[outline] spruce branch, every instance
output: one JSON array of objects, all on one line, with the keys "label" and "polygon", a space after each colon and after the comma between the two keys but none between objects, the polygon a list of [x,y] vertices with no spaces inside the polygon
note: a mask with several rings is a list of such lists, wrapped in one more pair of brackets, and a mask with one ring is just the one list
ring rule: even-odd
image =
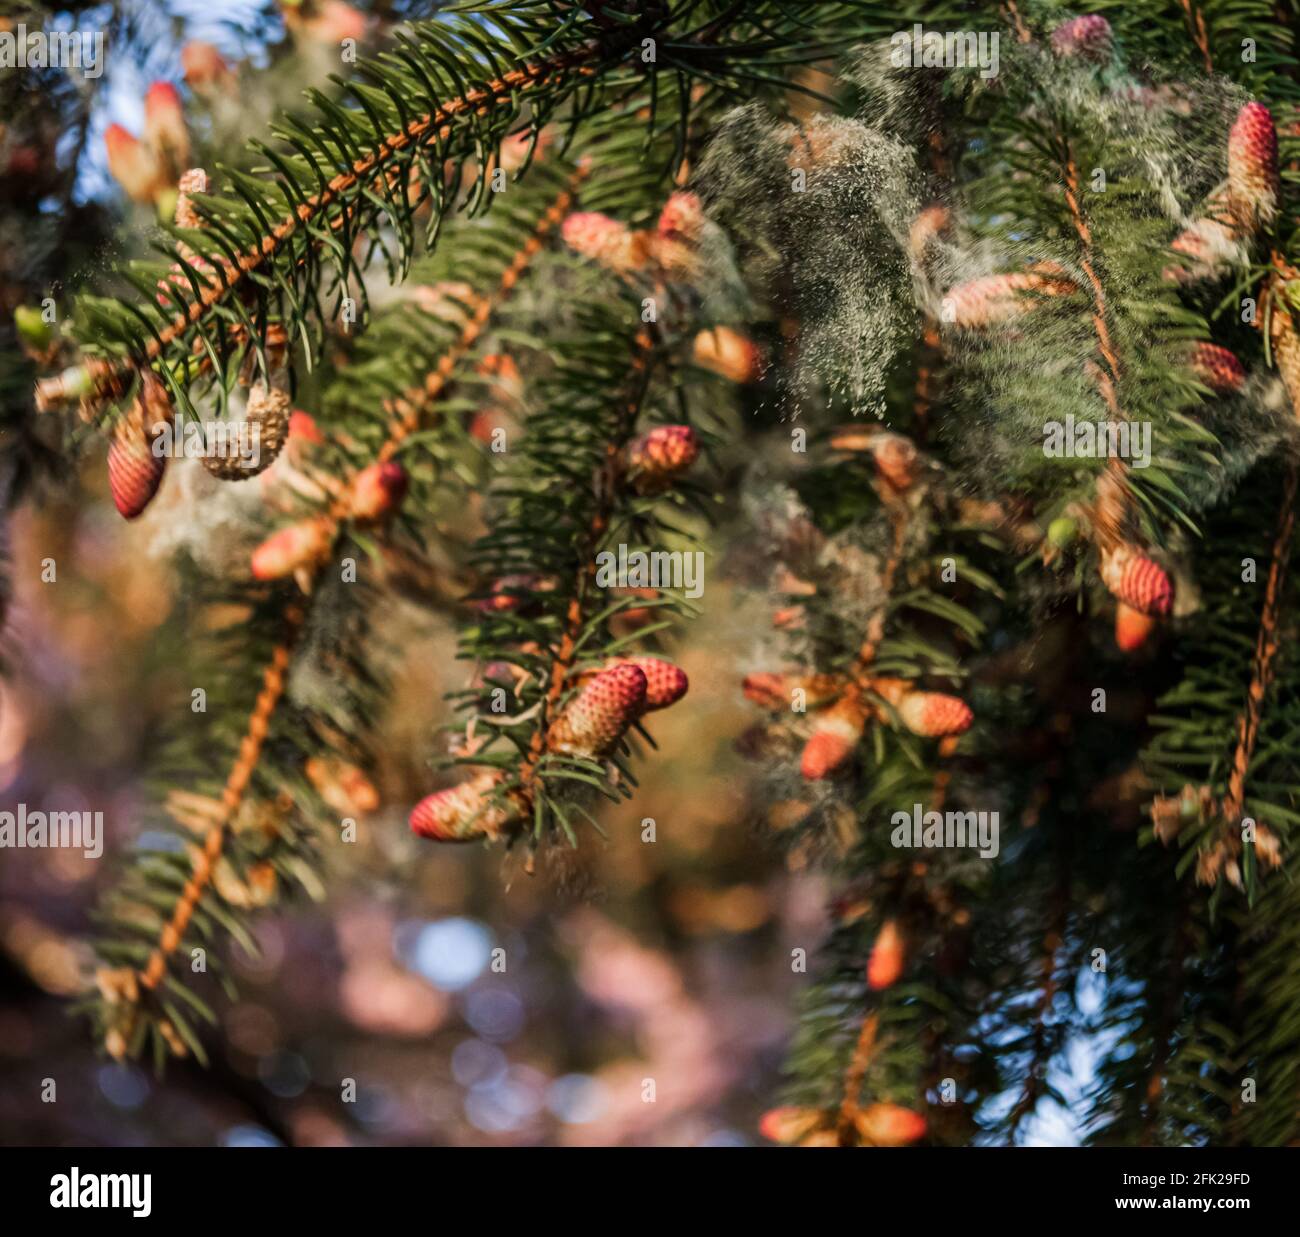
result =
[{"label": "spruce branch", "polygon": [[[205,1016],[206,1008],[170,972],[169,963],[200,916],[206,940],[217,923],[244,940],[235,918],[243,900],[236,891],[248,886],[228,880],[225,888],[213,886],[235,833],[245,827],[249,794],[277,713],[283,704],[289,673],[304,643],[322,576],[355,517],[375,519],[374,508],[359,513],[359,499],[371,492],[360,483],[388,463],[425,422],[464,358],[471,352],[492,314],[511,293],[561,220],[586,169],[574,170],[504,266],[496,287],[482,298],[422,381],[381,404],[382,441],[370,457],[354,461],[339,478],[324,512],[295,527],[313,530],[309,548],[292,566],[308,598],[282,588],[271,594],[263,609],[278,633],[261,675],[260,687],[217,802],[195,801],[172,793],[167,810],[183,829],[202,829],[202,845],[191,850],[188,871],[166,867],[167,884],[150,892],[148,871],[139,873],[144,887],[126,888],[109,904],[120,903],[117,927],[138,940],[139,930],[129,926],[134,898],[144,896],[159,924],[147,954],[136,962],[138,947],[122,950],[110,941],[100,942],[100,954],[109,962],[131,959],[127,966],[101,968],[97,977],[102,1000],[91,1008],[112,1056],[138,1053],[151,1029],[157,1051],[203,1053],[200,1045],[172,996],[182,999]],[[266,900],[252,895],[252,906]]]}]

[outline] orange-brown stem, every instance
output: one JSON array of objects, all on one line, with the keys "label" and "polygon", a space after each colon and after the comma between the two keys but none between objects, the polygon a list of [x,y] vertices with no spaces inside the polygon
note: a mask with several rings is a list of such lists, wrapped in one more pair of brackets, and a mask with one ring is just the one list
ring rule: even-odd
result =
[{"label": "orange-brown stem", "polygon": [[1295,503],[1297,488],[1297,468],[1292,462],[1287,469],[1263,608],[1261,614],[1245,707],[1237,721],[1237,740],[1223,806],[1224,818],[1230,826],[1239,823],[1244,806],[1246,777],[1255,749],[1262,717],[1263,703],[1275,671],[1275,658],[1279,648],[1278,631],[1283,589],[1295,526]]},{"label": "orange-brown stem", "polygon": [[851,1145],[854,1137],[854,1122],[859,1109],[862,1084],[868,1067],[874,1055],[879,1019],[874,1010],[864,1016],[854,1050],[844,1077],[842,1097],[838,1119],[838,1135],[841,1145]]}]

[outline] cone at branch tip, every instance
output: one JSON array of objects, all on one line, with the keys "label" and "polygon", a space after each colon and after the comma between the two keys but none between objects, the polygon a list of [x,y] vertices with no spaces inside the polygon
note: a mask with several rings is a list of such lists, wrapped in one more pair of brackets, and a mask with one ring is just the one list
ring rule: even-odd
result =
[{"label": "cone at branch tip", "polygon": [[603,757],[615,748],[630,725],[646,710],[647,676],[639,666],[623,663],[602,671],[577,691],[551,725],[547,737],[547,750],[590,758]]},{"label": "cone at branch tip", "polygon": [[376,787],[359,767],[337,757],[312,756],[305,762],[304,771],[309,781],[327,805],[344,817],[363,815],[377,810],[380,800]]},{"label": "cone at branch tip", "polygon": [[858,1111],[854,1118],[854,1124],[860,1137],[870,1145],[893,1147],[903,1146],[916,1141],[925,1135],[927,1127],[926,1119],[920,1114],[901,1106],[888,1103],[876,1103]]},{"label": "cone at branch tip", "polygon": [[998,274],[978,278],[953,286],[944,297],[943,320],[961,329],[977,330],[1005,323],[1044,305],[1051,299],[1076,293],[1079,286],[1066,276],[1063,268],[1053,262],[1040,262],[1022,272]]},{"label": "cone at branch tip", "polygon": [[1216,393],[1225,395],[1239,393],[1244,387],[1246,380],[1246,371],[1236,356],[1226,348],[1212,343],[1201,342],[1194,345],[1189,355],[1189,366],[1196,377],[1206,386]]},{"label": "cone at branch tip", "polygon": [[788,1106],[783,1106],[768,1111],[760,1118],[758,1126],[760,1134],[765,1138],[783,1145],[792,1145],[800,1142],[824,1123],[823,1113],[815,1108]]},{"label": "cone at branch tip", "polygon": [[460,784],[431,794],[419,802],[409,815],[409,826],[415,834],[435,841],[465,842],[496,835],[520,818],[519,808],[509,798],[493,803],[493,793],[503,780],[503,774],[498,770],[482,770]]},{"label": "cone at branch tip", "polygon": [[678,666],[668,660],[647,655],[613,659],[605,666],[606,670],[622,665],[629,665],[640,669],[646,678],[646,691],[644,705],[644,712],[656,711],[673,705],[687,693],[689,686],[688,675]]},{"label": "cone at branch tip", "polygon": [[800,772],[806,780],[821,780],[831,775],[844,765],[860,741],[869,715],[868,711],[854,695],[850,694],[816,716],[813,732],[804,747],[801,755]]},{"label": "cone at branch tip", "polygon": [[951,215],[947,208],[940,204],[933,204],[924,208],[916,217],[909,230],[909,248],[912,258],[918,263],[924,260],[930,246],[951,228]]},{"label": "cone at branch tip", "polygon": [[187,85],[202,93],[212,87],[224,87],[231,82],[233,76],[227,62],[216,47],[210,43],[199,40],[189,40],[182,46],[180,55],[183,75]]},{"label": "cone at branch tip", "polygon": [[1129,652],[1135,651],[1143,645],[1156,625],[1156,619],[1120,601],[1117,607],[1115,622],[1115,639],[1117,647],[1122,651]]},{"label": "cone at branch tip", "polygon": [[159,489],[165,470],[166,458],[153,452],[153,443],[173,417],[172,403],[163,383],[150,369],[142,372],[139,394],[115,428],[107,459],[110,490],[117,510],[126,520],[135,519],[144,511]]},{"label": "cone at branch tip", "polygon": [[699,196],[690,191],[678,190],[671,194],[662,210],[657,223],[657,232],[660,237],[680,241],[689,245],[698,245],[703,233],[705,220],[703,208]]},{"label": "cone at branch tip", "polygon": [[1252,232],[1271,221],[1276,213],[1280,185],[1277,132],[1270,110],[1259,102],[1249,102],[1240,109],[1228,136],[1228,204],[1234,221],[1245,231]]},{"label": "cone at branch tip", "polygon": [[270,536],[254,550],[251,561],[251,571],[255,579],[268,581],[285,578],[294,574],[300,568],[309,568],[324,558],[328,551],[333,537],[333,522],[326,516],[317,516],[282,528]]},{"label": "cone at branch tip", "polygon": [[354,519],[367,521],[379,519],[400,505],[406,494],[409,486],[409,477],[403,466],[395,461],[390,460],[372,464],[360,471],[353,482],[350,501],[350,511]]},{"label": "cone at branch tip", "polygon": [[791,708],[795,699],[793,693],[800,689],[805,693],[802,703],[807,707],[817,707],[829,703],[841,693],[843,686],[842,680],[832,675],[799,675],[774,672],[755,672],[746,676],[742,682],[742,690],[746,698],[759,706],[770,709]]},{"label": "cone at branch tip", "polygon": [[696,336],[693,348],[693,359],[695,364],[737,384],[747,384],[758,380],[762,370],[762,353],[758,346],[739,332],[727,327],[720,326],[702,331]]},{"label": "cone at branch tip", "polygon": [[1064,58],[1076,58],[1102,64],[1110,58],[1112,43],[1112,32],[1109,22],[1101,15],[1084,15],[1063,22],[1052,31],[1050,41],[1054,53]]},{"label": "cone at branch tip", "polygon": [[1122,545],[1102,555],[1101,568],[1102,580],[1110,592],[1121,602],[1146,616],[1167,616],[1172,610],[1174,592],[1172,580],[1158,564],[1131,546]]},{"label": "cone at branch tip", "polygon": [[867,986],[876,991],[891,987],[902,976],[905,960],[905,950],[904,941],[896,920],[890,919],[883,924],[873,946],[866,969]]},{"label": "cone at branch tip", "polygon": [[[920,737],[940,738],[960,735],[970,728],[974,719],[973,710],[960,698],[949,694],[917,690],[909,680],[880,678],[869,681],[867,686],[891,706],[906,729]],[[889,716],[881,711],[882,719]]]},{"label": "cone at branch tip", "polygon": [[666,425],[656,427],[642,434],[626,445],[624,457],[628,477],[639,492],[652,492],[664,489],[692,466],[700,454],[698,437],[689,425]]},{"label": "cone at branch tip", "polygon": [[154,156],[148,148],[120,124],[109,124],[105,134],[105,143],[109,173],[132,201],[141,204],[152,202],[158,193],[167,186]]},{"label": "cone at branch tip", "polygon": [[644,270],[649,264],[651,255],[648,237],[643,233],[633,231],[620,221],[599,212],[574,212],[563,221],[561,232],[564,242],[577,253],[595,261],[614,273],[625,275]]},{"label": "cone at branch tip", "polygon": [[180,96],[173,84],[156,80],[149,87],[145,95],[143,139],[158,162],[160,172],[169,188],[190,162],[190,143]]},{"label": "cone at branch tip", "polygon": [[1294,319],[1282,296],[1275,296],[1272,300],[1269,316],[1269,330],[1273,356],[1291,404],[1293,415],[1300,419],[1300,337],[1297,333]]}]

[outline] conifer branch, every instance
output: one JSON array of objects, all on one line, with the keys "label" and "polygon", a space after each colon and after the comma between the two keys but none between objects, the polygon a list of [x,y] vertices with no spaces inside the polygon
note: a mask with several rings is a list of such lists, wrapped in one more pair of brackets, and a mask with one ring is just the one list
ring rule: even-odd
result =
[{"label": "conifer branch", "polygon": [[[201,847],[192,853],[188,877],[178,892],[146,960],[138,967],[100,971],[98,979],[106,1005],[102,1012],[109,1053],[119,1058],[138,1046],[144,1022],[137,1016],[145,993],[154,992],[168,977],[168,961],[184,940],[194,915],[209,892],[257,768],[274,715],[282,703],[291,665],[306,633],[311,603],[286,597],[279,615],[280,639],[271,652],[262,675],[262,683],[215,809],[202,812],[207,823]],[[481,298],[449,346],[419,384],[381,402],[386,434],[368,465],[358,462],[343,474],[324,513],[308,521],[315,534],[314,551],[296,565],[300,585],[308,595],[334,555],[336,544],[357,511],[360,481],[390,462],[406,441],[421,428],[461,362],[470,353],[495,309],[509,296],[567,212],[587,167],[576,169],[505,266],[495,289]],[[169,1017],[159,1023],[160,1034],[174,1053],[198,1047],[177,1013],[168,1010]],[[191,816],[184,805],[176,810],[178,823],[187,824]]]}]

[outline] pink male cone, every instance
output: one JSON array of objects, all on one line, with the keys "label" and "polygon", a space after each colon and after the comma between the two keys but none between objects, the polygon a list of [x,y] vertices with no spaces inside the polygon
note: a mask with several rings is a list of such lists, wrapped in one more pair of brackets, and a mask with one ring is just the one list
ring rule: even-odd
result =
[{"label": "pink male cone", "polygon": [[644,711],[647,692],[647,676],[640,667],[629,664],[619,664],[601,672],[572,698],[550,728],[548,746],[551,751],[586,757],[602,757],[614,748],[631,723]]}]

